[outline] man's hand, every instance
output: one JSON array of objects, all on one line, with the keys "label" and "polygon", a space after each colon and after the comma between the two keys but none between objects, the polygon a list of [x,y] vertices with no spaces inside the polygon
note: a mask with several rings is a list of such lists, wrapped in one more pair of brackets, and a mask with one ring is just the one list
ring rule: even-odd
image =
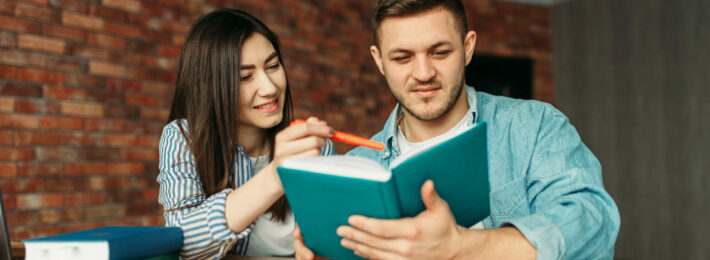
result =
[{"label": "man's hand", "polygon": [[315,256],[311,250],[306,247],[298,225],[296,225],[293,235],[295,239],[293,245],[295,252],[295,258],[298,260],[326,260],[326,258],[319,257]]},{"label": "man's hand", "polygon": [[434,189],[433,181],[428,181],[423,184],[421,189],[422,199],[427,209],[415,217],[395,220],[386,220],[374,219],[356,215],[349,217],[350,226],[340,226],[337,231],[342,238],[341,244],[345,247],[351,249],[359,256],[369,259],[449,259],[455,257],[462,245],[463,234],[467,229],[457,225],[447,203],[441,199]]}]

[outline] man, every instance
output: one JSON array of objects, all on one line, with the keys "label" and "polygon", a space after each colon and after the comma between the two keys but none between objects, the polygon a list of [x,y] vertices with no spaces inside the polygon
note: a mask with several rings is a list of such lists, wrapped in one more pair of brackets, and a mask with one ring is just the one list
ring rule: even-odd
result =
[{"label": "man", "polygon": [[[563,114],[548,104],[489,95],[464,84],[464,71],[473,54],[476,38],[475,32],[467,30],[465,14],[460,0],[381,0],[376,3],[373,14],[375,45],[371,47],[371,54],[399,104],[395,108],[381,131],[371,139],[386,143],[385,151],[356,148],[348,154],[375,159],[386,167],[397,156],[445,133],[481,121],[488,122],[488,142],[491,196],[490,203],[491,215],[473,227],[457,226],[446,203],[437,194],[430,180],[422,186],[422,199],[427,209],[416,217],[394,220],[383,220],[351,215],[348,226],[341,226],[337,231],[342,238],[341,244],[363,257],[378,259],[534,259],[569,259],[612,258],[620,220],[616,205],[603,187],[600,163],[581,141],[575,129]],[[313,259],[313,253],[305,247],[297,229],[294,246],[298,259]],[[440,174],[447,174],[443,168]]]}]

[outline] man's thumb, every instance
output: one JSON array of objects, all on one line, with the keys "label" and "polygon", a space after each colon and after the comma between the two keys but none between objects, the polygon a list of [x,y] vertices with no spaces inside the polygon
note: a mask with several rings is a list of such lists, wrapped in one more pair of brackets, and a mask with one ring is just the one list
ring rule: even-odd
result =
[{"label": "man's thumb", "polygon": [[432,180],[428,180],[421,186],[421,192],[422,200],[424,204],[427,209],[434,209],[443,205],[446,205],[446,202],[442,200],[434,188],[434,184]]}]

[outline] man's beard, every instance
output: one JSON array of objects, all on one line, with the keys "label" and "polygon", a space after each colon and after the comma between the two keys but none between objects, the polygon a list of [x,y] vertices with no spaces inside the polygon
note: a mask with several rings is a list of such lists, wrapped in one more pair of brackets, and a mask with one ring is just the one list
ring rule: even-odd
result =
[{"label": "man's beard", "polygon": [[[463,89],[463,75],[455,83],[452,87],[451,91],[445,101],[444,106],[436,110],[427,112],[417,113],[411,108],[412,104],[407,103],[403,97],[404,93],[399,93],[392,91],[393,94],[397,100],[407,112],[417,119],[423,121],[428,121],[435,120],[439,118],[451,110],[454,105],[459,97]],[[407,86],[406,91],[414,88],[419,85],[428,85],[435,86],[443,90],[442,85],[440,81],[434,79],[427,82],[418,82],[413,85]]]}]

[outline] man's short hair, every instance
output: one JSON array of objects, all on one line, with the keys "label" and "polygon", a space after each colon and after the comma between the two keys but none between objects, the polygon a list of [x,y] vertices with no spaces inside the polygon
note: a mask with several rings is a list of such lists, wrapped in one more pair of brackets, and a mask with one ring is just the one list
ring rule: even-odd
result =
[{"label": "man's short hair", "polygon": [[394,17],[404,17],[418,14],[438,8],[444,8],[452,13],[461,33],[462,40],[464,38],[467,32],[467,20],[465,11],[463,5],[460,0],[378,0],[375,4],[372,12],[371,21],[373,33],[373,37],[377,46],[380,44],[379,40],[378,31],[381,23],[384,19]]}]

